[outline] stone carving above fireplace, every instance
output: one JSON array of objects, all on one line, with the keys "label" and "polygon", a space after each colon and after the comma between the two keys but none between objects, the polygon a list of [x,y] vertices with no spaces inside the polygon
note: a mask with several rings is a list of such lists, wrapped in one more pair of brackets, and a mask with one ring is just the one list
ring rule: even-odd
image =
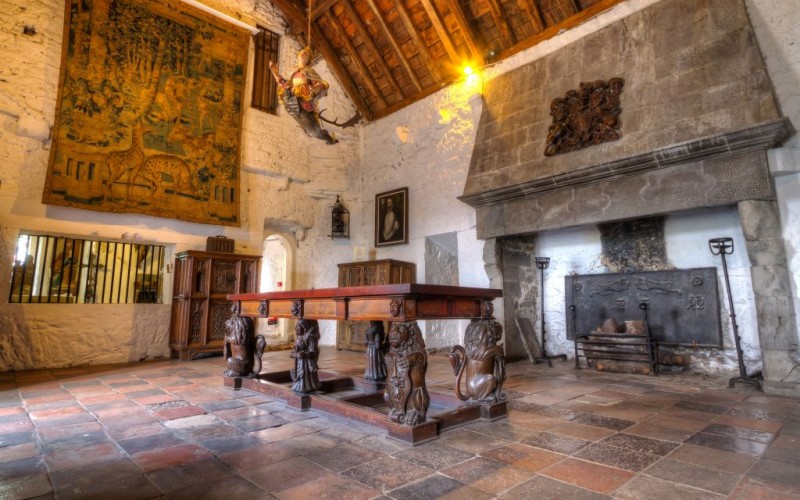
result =
[{"label": "stone carving above fireplace", "polygon": [[619,128],[620,96],[624,82],[622,78],[612,78],[607,81],[599,80],[580,83],[579,90],[570,90],[563,96],[551,101],[550,112],[554,123],[549,127],[544,155],[551,156],[581,149],[593,145],[618,140],[620,136]]}]

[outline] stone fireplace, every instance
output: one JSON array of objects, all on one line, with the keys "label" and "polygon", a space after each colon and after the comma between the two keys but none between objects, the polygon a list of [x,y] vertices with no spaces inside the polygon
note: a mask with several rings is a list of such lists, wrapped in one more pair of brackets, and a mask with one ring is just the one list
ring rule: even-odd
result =
[{"label": "stone fireplace", "polygon": [[[476,209],[478,238],[487,240],[486,268],[498,270],[492,284],[503,287],[507,357],[528,358],[540,335],[540,282],[532,257],[545,254],[553,259],[544,279],[547,352],[573,354],[566,321],[565,277],[575,275],[717,267],[721,264],[708,252],[708,239],[727,235],[735,239],[737,265],[733,267],[734,297],[750,372],[763,370],[765,390],[773,393],[800,394],[800,356],[775,192],[765,152],[795,134],[791,122],[781,116],[743,1],[737,0],[715,7],[713,2],[663,0],[540,59],[488,81],[484,93],[484,107],[462,200]],[[586,82],[613,81],[625,81],[619,97],[618,139],[561,154],[545,155],[546,139],[553,131],[555,112],[550,103]],[[691,353],[696,369],[726,373],[736,369],[736,355],[727,307],[721,299],[722,347],[695,348]],[[521,331],[517,318],[530,319],[535,331]]]}]

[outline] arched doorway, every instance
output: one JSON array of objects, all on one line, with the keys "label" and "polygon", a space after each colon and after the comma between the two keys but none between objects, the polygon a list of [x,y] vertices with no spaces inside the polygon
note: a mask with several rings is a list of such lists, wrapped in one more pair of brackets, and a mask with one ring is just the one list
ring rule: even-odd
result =
[{"label": "arched doorway", "polygon": [[[292,264],[293,260],[292,246],[288,237],[278,233],[273,233],[266,237],[262,246],[262,258],[260,282],[260,292],[282,291],[291,289]],[[258,333],[265,336],[268,341],[276,342],[289,341],[288,319],[269,319],[258,321]]]}]

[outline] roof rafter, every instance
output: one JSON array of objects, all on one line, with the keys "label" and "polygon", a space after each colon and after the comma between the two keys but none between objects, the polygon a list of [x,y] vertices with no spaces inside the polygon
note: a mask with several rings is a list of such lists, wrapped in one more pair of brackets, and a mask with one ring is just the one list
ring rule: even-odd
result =
[{"label": "roof rafter", "polygon": [[402,100],[405,97],[400,86],[394,77],[375,41],[370,34],[353,6],[349,0],[343,0],[342,4],[346,6],[345,9],[350,17],[359,35],[374,54],[376,62],[380,68]]},{"label": "roof rafter", "polygon": [[398,59],[403,66],[418,91],[422,90],[422,86],[408,60],[403,53],[401,48],[398,43],[394,34],[388,25],[383,14],[373,0],[366,0],[368,5],[378,20],[384,33],[386,34],[388,40],[396,54]]}]

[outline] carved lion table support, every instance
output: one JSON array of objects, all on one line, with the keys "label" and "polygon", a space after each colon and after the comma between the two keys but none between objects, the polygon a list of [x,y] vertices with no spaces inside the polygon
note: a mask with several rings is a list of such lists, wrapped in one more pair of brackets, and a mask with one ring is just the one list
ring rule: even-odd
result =
[{"label": "carved lion table support", "polygon": [[262,366],[262,357],[266,344],[266,339],[261,335],[255,336],[254,331],[254,323],[251,318],[240,316],[240,305],[237,301],[231,308],[233,315],[226,322],[227,332],[223,349],[223,354],[226,359],[227,370],[223,374],[228,377],[254,377],[260,373]]},{"label": "carved lion table support", "polygon": [[[492,319],[473,319],[467,328],[465,335],[465,347],[458,345],[452,347],[449,360],[456,376],[455,393],[457,397],[463,401],[497,403],[505,399],[505,395],[502,391],[503,382],[506,380],[504,351],[502,346],[495,345],[502,336],[502,326],[496,321]],[[461,391],[463,377],[466,393]]]},{"label": "carved lion table support", "polygon": [[295,365],[290,372],[292,383],[292,391],[302,394],[307,394],[320,389],[321,385],[318,374],[319,342],[320,337],[318,320],[299,319],[295,326],[296,340],[290,356],[295,360]]},{"label": "carved lion table support", "polygon": [[389,351],[386,358],[388,377],[384,397],[389,406],[389,421],[414,426],[425,422],[430,401],[425,381],[427,366],[427,355],[421,332],[416,321],[393,322],[389,334]]}]

